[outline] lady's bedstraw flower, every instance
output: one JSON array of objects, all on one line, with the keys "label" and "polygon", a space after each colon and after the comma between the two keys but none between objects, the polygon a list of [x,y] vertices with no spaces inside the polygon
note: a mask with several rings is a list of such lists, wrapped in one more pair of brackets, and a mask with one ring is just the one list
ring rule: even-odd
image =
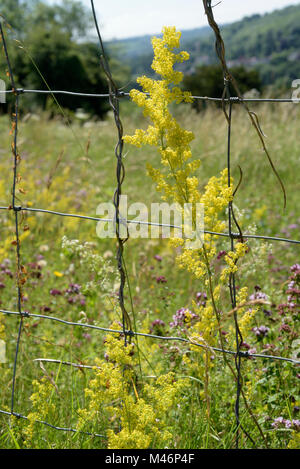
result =
[{"label": "lady's bedstraw flower", "polygon": [[[223,232],[226,226],[220,215],[233,199],[233,180],[228,181],[228,172],[225,168],[219,175],[211,177],[206,184],[203,191],[200,191],[199,179],[195,174],[200,165],[200,159],[193,160],[190,144],[194,138],[193,133],[182,128],[170,112],[170,103],[192,102],[192,95],[188,92],[183,92],[178,86],[183,78],[182,72],[173,69],[176,64],[188,60],[189,56],[187,52],[179,52],[180,40],[180,32],[174,27],[164,27],[162,38],[153,38],[152,42],[154,54],[152,68],[159,75],[159,79],[154,79],[144,76],[136,79],[143,91],[132,90],[130,94],[132,100],[143,109],[144,115],[151,121],[146,130],[137,129],[134,135],[124,137],[124,142],[140,147],[144,145],[150,145],[156,148],[161,158],[161,168],[155,168],[148,164],[148,173],[156,184],[157,191],[162,192],[162,199],[177,203],[183,209],[186,203],[193,205],[193,229],[195,229],[195,204],[201,202],[204,206],[204,225],[206,231]],[[220,299],[220,285],[228,284],[229,276],[237,271],[237,261],[247,253],[247,246],[243,243],[237,242],[232,250],[224,255],[226,265],[221,273],[221,277],[215,280],[211,287],[210,298],[205,304],[195,305],[195,311],[200,320],[191,326],[191,333],[193,331],[210,345],[216,345],[219,328],[219,314],[216,310],[216,304]],[[201,247],[194,249],[189,249],[184,246],[184,238],[171,238],[171,244],[179,249],[177,260],[180,268],[187,269],[196,279],[204,279],[206,288],[212,276],[212,262],[217,255],[216,242],[216,237],[206,233]],[[247,314],[244,322],[249,323],[251,314]]]},{"label": "lady's bedstraw flower", "polygon": [[[91,379],[85,392],[86,396],[87,408],[79,410],[79,419],[77,429],[82,429],[86,424],[106,421],[106,427],[110,427],[107,431],[108,449],[145,449],[150,447],[154,440],[159,439],[160,443],[165,444],[171,439],[169,411],[177,404],[181,390],[187,384],[182,380],[175,380],[175,376],[172,372],[154,379],[151,384],[139,382],[135,370],[138,362],[133,343],[125,345],[123,338],[112,334],[108,334],[105,341],[105,356],[103,360],[97,359],[93,379]],[[119,328],[119,324],[113,323],[112,328]]]},{"label": "lady's bedstraw flower", "polygon": [[[164,27],[163,32],[163,38],[153,38],[152,42],[154,54],[152,68],[161,78],[156,80],[143,76],[136,80],[144,91],[132,90],[130,96],[137,105],[143,108],[144,115],[150,119],[151,123],[146,130],[136,129],[134,136],[125,136],[124,141],[139,147],[145,144],[155,146],[161,156],[162,168],[155,168],[148,164],[147,168],[149,174],[156,183],[157,190],[162,193],[162,198],[177,203],[183,208],[185,203],[193,204],[202,203],[205,210],[204,221],[206,229],[212,231],[223,231],[225,227],[224,222],[220,220],[220,214],[232,199],[232,186],[228,187],[228,178],[226,169],[222,171],[220,177],[212,177],[208,182],[202,194],[199,189],[199,181],[195,174],[200,165],[200,159],[192,160],[192,154],[190,144],[194,137],[193,133],[182,128],[170,112],[169,107],[172,102],[193,102],[190,92],[183,92],[178,86],[183,78],[182,72],[174,70],[175,64],[188,60],[189,55],[186,51],[179,52],[175,50],[179,48],[181,33],[174,27]],[[188,270],[197,278],[205,276],[207,269],[207,261],[211,261],[216,252],[215,245],[211,235],[205,235],[206,260],[202,248],[196,253],[188,249],[182,249],[182,253],[178,257],[179,266]],[[172,244],[181,245],[183,240],[174,238]]]},{"label": "lady's bedstraw flower", "polygon": [[34,391],[30,396],[30,400],[32,404],[32,408],[31,412],[27,416],[27,424],[24,429],[25,441],[25,447],[32,447],[36,423],[39,420],[45,420],[49,414],[53,414],[55,410],[55,406],[51,399],[54,392],[54,385],[47,377],[43,377],[40,381],[34,380],[32,383]]}]

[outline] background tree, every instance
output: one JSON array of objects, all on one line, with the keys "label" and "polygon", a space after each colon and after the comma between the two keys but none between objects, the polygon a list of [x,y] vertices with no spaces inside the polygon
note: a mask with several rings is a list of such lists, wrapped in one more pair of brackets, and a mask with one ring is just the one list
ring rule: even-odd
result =
[{"label": "background tree", "polygon": [[[7,44],[16,82],[18,87],[34,89],[53,89],[66,90],[89,93],[103,93],[107,91],[107,84],[101,69],[98,43],[88,38],[92,23],[91,12],[78,0],[65,0],[64,3],[49,5],[39,0],[4,0],[0,8],[0,13],[13,28],[7,30]],[[65,95],[61,95],[56,98],[62,106],[73,111],[80,107],[101,117],[109,108],[104,100],[95,98],[76,98]],[[45,108],[51,98],[45,94],[23,96],[22,111],[29,111],[39,106]],[[115,63],[114,68],[117,76],[124,84],[130,80],[129,69]],[[10,86],[9,81],[6,75],[6,65],[3,54],[0,58],[0,77],[6,80],[8,89]]]}]

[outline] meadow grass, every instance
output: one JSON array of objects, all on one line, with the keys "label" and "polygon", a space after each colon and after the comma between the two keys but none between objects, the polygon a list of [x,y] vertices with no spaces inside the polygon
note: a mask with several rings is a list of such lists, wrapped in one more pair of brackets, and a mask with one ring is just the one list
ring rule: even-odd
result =
[{"label": "meadow grass", "polygon": [[[47,214],[24,212],[21,228],[21,260],[27,271],[27,280],[24,289],[24,309],[32,313],[48,314],[70,321],[81,321],[106,327],[122,317],[116,311],[117,274],[115,257],[116,243],[114,239],[98,239],[95,221],[69,219]],[[111,201],[116,185],[114,146],[118,138],[111,114],[103,121],[91,121],[82,126],[74,120],[68,127],[60,117],[49,120],[47,114],[23,117],[19,130],[19,152],[22,158],[18,171],[23,179],[19,182],[18,202],[24,206],[95,216],[98,203]],[[272,105],[262,104],[254,107],[267,138],[267,146],[286,189],[288,206],[284,210],[282,192],[244,110],[238,105],[234,106],[232,133],[232,170],[236,185],[239,178],[239,165],[244,175],[234,202],[236,214],[244,232],[299,239],[300,214],[299,201],[299,143],[298,136],[300,109],[297,105],[285,104]],[[235,428],[234,412],[235,384],[223,361],[222,356],[215,356],[209,379],[210,411],[208,416],[203,373],[203,356],[180,344],[139,339],[138,345],[143,372],[141,380],[151,381],[151,376],[171,370],[188,381],[188,388],[169,416],[172,438],[169,447],[186,448],[230,448],[234,446]],[[15,401],[15,411],[28,416],[32,406],[33,380],[46,376],[53,387],[49,401],[55,405],[55,412],[47,416],[47,420],[56,425],[75,428],[79,409],[85,406],[85,390],[94,371],[34,361],[39,357],[92,365],[96,357],[103,357],[105,334],[89,329],[67,326],[45,320],[25,319],[18,362]],[[130,284],[126,288],[126,304],[135,320],[137,330],[161,334],[178,335],[182,333],[169,325],[175,312],[183,307],[192,309],[197,292],[205,292],[205,286],[176,267],[175,253],[164,239],[131,239],[125,244],[124,259]],[[292,353],[297,334],[278,342],[282,320],[277,311],[277,305],[285,301],[287,280],[290,274],[290,266],[299,261],[297,245],[249,240],[250,249],[238,277],[238,287],[247,285],[251,294],[257,285],[271,298],[267,313],[260,313],[252,326],[268,325],[269,336],[259,341],[251,332],[249,342],[261,352],[269,344],[274,345],[273,352],[287,356]],[[295,418],[300,403],[297,394],[297,374],[294,365],[263,360],[246,360],[242,368],[245,385],[250,404],[272,448],[286,447],[294,433],[293,429],[276,431],[271,424],[276,417]],[[201,159],[202,163],[197,173],[203,188],[209,178],[226,167],[227,125],[222,111],[211,104],[201,114],[196,114],[188,104],[174,107],[174,115],[185,128],[194,132],[196,138],[192,143],[193,157]],[[161,201],[146,171],[146,162],[158,167],[159,157],[150,147],[141,149],[125,147],[124,165],[127,170],[122,192],[128,196],[129,203],[142,202],[148,204]],[[1,308],[16,311],[15,256],[13,214],[9,211],[1,211],[0,262],[0,302]],[[36,424],[33,448],[105,448],[105,440],[84,435],[61,432]],[[12,166],[10,124],[7,115],[0,118],[1,141],[0,146],[0,206],[8,206],[11,202]],[[0,409],[9,410],[13,363],[19,318],[5,315],[4,320],[8,361],[0,366],[1,384]],[[25,420],[15,420],[9,428],[9,418],[0,415],[0,448],[24,447]],[[62,237],[90,244],[88,249],[95,255],[102,255],[103,264],[96,276],[76,253],[71,254],[62,249]],[[124,101],[121,106],[125,134],[132,134],[135,128],[148,125],[146,121],[132,103]],[[264,446],[258,431],[242,404],[241,414],[242,424],[253,433],[258,447]],[[103,433],[115,422],[100,418],[85,430]],[[217,242],[220,251],[229,249],[229,239],[222,238]],[[242,433],[240,447],[251,448],[251,444]],[[183,354],[190,355],[193,366],[188,367],[183,360]],[[224,311],[230,310],[229,298],[224,295]],[[158,319],[165,323],[160,327],[151,323]]]}]

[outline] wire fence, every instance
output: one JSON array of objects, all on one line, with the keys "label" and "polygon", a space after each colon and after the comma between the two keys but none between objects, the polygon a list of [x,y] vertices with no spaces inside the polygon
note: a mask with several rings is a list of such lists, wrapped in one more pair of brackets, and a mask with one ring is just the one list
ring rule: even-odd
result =
[{"label": "wire fence", "polygon": [[[119,100],[129,96],[129,94],[119,90],[114,82],[104,48],[95,12],[93,0],[90,1],[100,49],[100,61],[108,83],[108,93],[100,94],[84,93],[62,90],[41,90],[17,88],[5,38],[2,20],[0,18],[0,32],[11,88],[3,92],[14,96],[14,111],[12,115],[13,129],[12,151],[13,155],[13,173],[11,206],[0,206],[0,212],[13,212],[15,230],[17,307],[16,311],[0,309],[0,313],[9,316],[18,316],[19,324],[14,357],[12,376],[10,411],[0,410],[0,414],[23,419],[28,418],[15,410],[16,379],[19,351],[25,319],[37,318],[73,326],[124,335],[125,344],[133,337],[146,337],[160,341],[176,341],[207,349],[207,345],[200,343],[189,337],[163,336],[133,331],[130,317],[125,306],[124,293],[127,277],[126,269],[123,262],[124,245],[130,236],[122,238],[120,234],[120,224],[124,222],[120,214],[120,198],[122,194],[122,186],[125,176],[125,169],[123,161],[123,130],[119,108]],[[117,186],[114,195],[115,219],[94,217],[85,215],[59,212],[42,208],[24,207],[16,204],[17,167],[19,162],[18,147],[18,131],[20,104],[20,96],[27,93],[58,95],[63,94],[81,98],[90,97],[108,100],[113,113],[118,136],[115,149]],[[24,273],[21,258],[19,227],[19,216],[25,211],[65,217],[70,217],[99,222],[114,222],[117,241],[117,264],[120,277],[120,285],[118,295],[119,305],[122,312],[122,329],[112,329],[84,323],[67,321],[58,317],[24,311],[22,307],[22,289]],[[281,185],[285,200],[285,190],[264,144],[264,138],[256,115],[248,108],[247,103],[294,103],[295,99],[251,98],[243,98],[234,79],[226,65],[225,48],[219,28],[215,21],[210,0],[203,0],[204,9],[210,26],[214,32],[216,41],[216,52],[222,67],[224,79],[224,91],[222,97],[192,96],[196,100],[220,102],[228,124],[227,141],[227,156],[228,186],[230,186],[231,164],[231,147],[232,113],[234,104],[241,104],[245,108],[262,144],[271,166]],[[236,350],[227,350],[221,343],[221,347],[209,347],[209,350],[225,355],[233,355],[235,362],[236,396],[235,403],[236,435],[236,448],[239,448],[239,431],[243,432],[255,446],[255,442],[240,421],[240,401],[243,394],[242,386],[241,363],[243,359],[256,358],[285,362],[298,366],[300,361],[296,359],[272,355],[252,353],[241,350],[243,339],[238,322],[237,312],[240,307],[260,303],[259,299],[237,306],[235,274],[231,273],[229,287],[235,328]],[[300,240],[278,237],[242,233],[235,216],[232,201],[228,207],[228,233],[203,230],[205,234],[229,238],[231,251],[234,247],[234,239],[253,239],[275,241],[300,245]],[[37,357],[36,361],[57,363],[78,368],[86,368],[95,369],[95,367],[58,360]],[[178,225],[131,220],[125,220],[126,223],[142,224],[182,229]],[[77,429],[66,427],[59,427],[42,420],[35,421],[56,430],[77,433]],[[102,434],[78,431],[83,434],[96,437],[107,438]],[[231,96],[229,90],[229,82],[234,86],[237,96]],[[252,413],[251,415],[260,432],[260,428]]]}]

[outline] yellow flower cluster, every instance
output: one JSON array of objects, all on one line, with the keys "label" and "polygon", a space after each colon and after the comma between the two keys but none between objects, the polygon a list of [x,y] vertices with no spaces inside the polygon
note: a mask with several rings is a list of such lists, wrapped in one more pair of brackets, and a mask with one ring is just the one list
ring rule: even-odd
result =
[{"label": "yellow flower cluster", "polygon": [[226,283],[230,274],[233,273],[237,272],[238,269],[237,264],[238,259],[243,258],[247,251],[247,244],[239,242],[235,244],[235,251],[229,251],[225,257],[225,260],[227,265],[228,266],[223,269],[220,280],[224,283]]},{"label": "yellow flower cluster", "polygon": [[290,440],[288,445],[288,449],[299,449],[300,445],[300,432],[293,431],[292,434],[292,436]]},{"label": "yellow flower cluster", "polygon": [[181,205],[189,201],[193,201],[196,194],[196,200],[200,199],[197,192],[198,181],[188,176],[199,167],[199,161],[186,163],[192,156],[189,143],[194,139],[193,133],[182,128],[169,112],[169,105],[173,102],[179,103],[183,101],[192,102],[191,94],[187,92],[182,92],[180,88],[174,85],[179,84],[182,80],[183,74],[173,69],[175,63],[182,62],[189,58],[188,52],[175,53],[173,49],[179,47],[180,32],[176,31],[175,26],[163,29],[163,38],[153,38],[152,42],[154,51],[154,59],[151,67],[163,78],[159,80],[154,80],[144,76],[137,79],[144,91],[132,90],[130,96],[137,105],[143,108],[144,115],[150,118],[153,124],[148,126],[147,130],[137,129],[133,136],[124,136],[124,141],[138,147],[147,144],[157,147],[161,157],[162,163],[171,173],[166,175],[158,169],[154,169],[151,165],[148,165],[148,171],[157,184],[157,189],[163,192],[165,197],[176,201]]},{"label": "yellow flower cluster", "polygon": [[[181,72],[174,71],[174,65],[190,58],[187,52],[174,52],[174,49],[179,47],[180,32],[176,31],[176,27],[164,27],[163,32],[163,39],[153,38],[154,59],[152,65],[154,71],[162,77],[159,81],[144,76],[137,79],[144,91],[132,90],[130,94],[133,101],[142,108],[145,116],[149,117],[153,125],[149,125],[147,130],[137,129],[133,136],[125,136],[124,141],[138,147],[148,144],[156,147],[161,156],[162,169],[153,168],[149,163],[147,167],[149,174],[156,183],[157,190],[162,192],[162,198],[176,202],[182,207],[187,203],[203,203],[205,212],[204,221],[207,231],[224,231],[224,223],[218,219],[220,214],[232,199],[232,185],[228,186],[228,179],[227,170],[222,171],[220,177],[212,177],[208,182],[202,195],[199,189],[199,179],[193,174],[200,167],[200,160],[192,160],[192,154],[190,144],[194,137],[193,133],[182,128],[170,112],[169,105],[173,102],[179,103],[183,101],[192,102],[191,93],[182,91],[177,85],[182,81],[183,76]],[[197,278],[203,277],[207,271],[207,262],[211,260],[215,253],[214,243],[211,235],[205,236],[206,260],[202,249],[196,252],[184,248],[178,258],[179,266],[188,270]],[[172,243],[176,245],[183,245],[183,239],[173,238]]]},{"label": "yellow flower cluster", "polygon": [[183,386],[182,380],[175,382],[173,373],[169,373],[156,379],[153,384],[146,384],[141,392],[143,397],[128,395],[124,405],[125,411],[122,411],[121,420],[121,431],[115,433],[112,429],[108,430],[109,449],[127,449],[131,448],[146,449],[155,441],[161,445],[166,443],[172,438],[172,434],[169,430],[168,423],[170,419],[169,411],[177,401],[176,397]]},{"label": "yellow flower cluster", "polygon": [[[134,350],[134,344],[125,345],[123,339],[109,334],[106,340],[106,360],[96,360],[95,375],[85,392],[88,402],[87,408],[78,410],[80,416],[77,428],[80,429],[89,422],[103,421],[104,415],[111,425],[107,433],[109,449],[127,449],[132,448],[145,449],[150,447],[154,440],[158,440],[160,444],[167,442],[172,436],[168,428],[169,412],[176,402],[176,397],[183,387],[183,382],[175,381],[173,372],[155,379],[153,384],[143,384],[138,381],[135,369],[137,362]],[[117,327],[114,323],[111,327]]]},{"label": "yellow flower cluster", "polygon": [[[247,302],[248,294],[248,287],[244,287],[239,290],[236,300],[238,307],[237,313],[239,328],[242,336],[245,341],[249,334],[251,325],[258,310],[258,308],[254,307],[248,308],[250,307],[246,305],[242,307],[239,307]],[[230,339],[234,344],[235,338],[235,329],[231,326],[230,331]]]},{"label": "yellow flower cluster", "polygon": [[[256,313],[257,313],[257,308],[248,308],[247,307],[239,309],[238,313],[239,323],[239,328],[242,336],[244,340],[246,339],[249,334],[250,328],[251,323],[252,323]],[[241,290],[237,296],[237,303],[240,304],[247,300],[248,292],[248,287],[243,287],[245,288]]]},{"label": "yellow flower cluster", "polygon": [[210,301],[209,301],[207,306],[204,307],[202,306],[194,309],[199,315],[199,321],[196,322],[193,328],[193,333],[200,334],[200,343],[209,346],[215,346],[218,330],[218,325],[213,307]]},{"label": "yellow flower cluster", "polygon": [[[182,210],[185,203],[202,203],[204,207],[204,225],[206,231],[223,232],[225,228],[225,222],[219,216],[233,199],[233,179],[228,180],[228,172],[225,168],[218,177],[211,177],[201,194],[199,180],[194,174],[200,165],[200,160],[192,160],[192,154],[190,144],[194,137],[193,133],[182,128],[170,112],[169,107],[172,102],[192,102],[191,93],[181,91],[177,85],[181,83],[183,77],[182,73],[174,70],[174,65],[189,58],[188,52],[177,52],[173,50],[179,48],[180,33],[173,27],[164,27],[162,39],[153,38],[152,42],[154,54],[152,68],[162,78],[157,80],[142,76],[136,80],[144,91],[132,90],[130,96],[137,105],[143,108],[144,115],[152,121],[146,130],[136,129],[134,136],[124,136],[124,142],[140,147],[145,144],[155,146],[161,157],[162,169],[147,165],[148,173],[156,183],[157,190],[162,193],[162,199],[178,203]],[[180,249],[177,259],[179,266],[190,272],[198,279],[204,278],[206,287],[210,286],[211,296],[206,305],[198,310],[199,320],[192,328],[191,332],[199,335],[207,345],[216,345],[217,338],[220,333],[220,318],[218,318],[217,304],[220,299],[220,285],[227,283],[231,274],[236,272],[238,259],[244,256],[247,251],[247,245],[240,242],[236,243],[234,251],[229,251],[225,257],[226,264],[218,281],[211,271],[211,262],[216,254],[215,236],[208,233],[203,237],[203,245],[198,249],[189,249],[184,246],[184,239],[176,238],[171,238],[171,244]],[[246,312],[243,318],[242,328],[250,322],[250,312]]]},{"label": "yellow flower cluster", "polygon": [[32,384],[35,391],[30,397],[32,404],[33,410],[27,416],[28,425],[25,427],[24,432],[26,440],[25,441],[25,446],[31,447],[34,434],[34,430],[35,424],[37,420],[45,420],[47,416],[55,411],[55,407],[53,403],[51,403],[51,397],[53,393],[54,388],[52,383],[45,377],[40,380],[41,381],[34,380]]}]

